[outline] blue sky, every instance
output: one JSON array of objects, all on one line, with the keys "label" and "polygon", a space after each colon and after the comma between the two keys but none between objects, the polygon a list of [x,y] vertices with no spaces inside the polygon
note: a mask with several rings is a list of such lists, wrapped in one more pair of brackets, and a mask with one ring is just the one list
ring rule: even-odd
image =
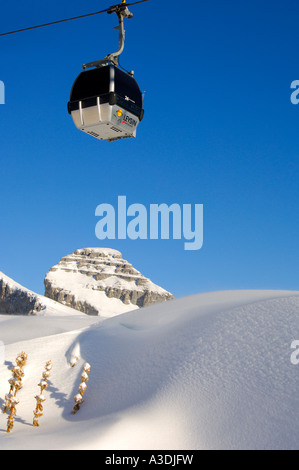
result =
[{"label": "blue sky", "polygon": [[[298,148],[299,106],[290,104],[291,82],[299,79],[298,45],[299,41],[298,18],[299,6],[297,1],[217,1],[161,2],[151,0],[143,5],[131,7],[135,18],[126,22],[126,47],[120,63],[128,69],[133,69],[141,88],[145,91],[145,118],[138,130],[137,138],[109,144],[100,142],[76,130],[66,108],[71,87],[83,64],[103,57],[117,48],[116,15],[101,15],[47,28],[0,38],[1,65],[0,76],[6,87],[6,104],[0,106],[1,129],[0,136],[1,176],[0,182],[1,216],[0,270],[31,289],[43,294],[43,279],[48,270],[63,256],[83,247],[103,246],[117,249],[144,274],[179,297],[200,292],[231,289],[299,289],[298,273],[299,235],[298,207],[299,199],[299,173]],[[184,251],[184,240],[120,240],[100,242],[95,236],[95,208],[102,203],[116,204],[118,195],[126,195],[129,204],[204,204],[204,247],[199,251]],[[64,0],[42,3],[29,0],[24,4],[2,6],[0,28],[3,32],[100,10],[111,5],[109,1],[68,2]]]}]

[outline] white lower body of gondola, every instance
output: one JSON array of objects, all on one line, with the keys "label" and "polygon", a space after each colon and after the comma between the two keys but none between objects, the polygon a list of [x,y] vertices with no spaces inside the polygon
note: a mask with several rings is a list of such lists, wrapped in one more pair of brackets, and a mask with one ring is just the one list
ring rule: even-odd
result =
[{"label": "white lower body of gondola", "polygon": [[79,109],[71,112],[74,123],[78,129],[100,140],[106,140],[110,142],[124,138],[136,137],[136,133],[137,127],[140,121],[136,116],[120,107],[116,105],[108,105],[110,103],[100,104],[98,99],[97,105],[89,107],[83,108],[81,103],[79,103]]}]

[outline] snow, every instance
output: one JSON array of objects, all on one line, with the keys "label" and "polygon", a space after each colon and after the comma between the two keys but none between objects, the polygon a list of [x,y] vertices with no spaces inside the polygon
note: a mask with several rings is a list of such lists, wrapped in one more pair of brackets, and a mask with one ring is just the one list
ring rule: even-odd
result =
[{"label": "snow", "polygon": [[[133,268],[127,261],[122,259],[122,254],[116,250],[100,248],[88,248],[86,249],[78,250],[72,255],[65,256],[58,264],[53,267],[46,277],[53,287],[60,288],[74,295],[77,300],[85,301],[97,308],[99,304],[103,305],[101,313],[110,311],[110,317],[115,310],[118,314],[138,308],[134,305],[125,306],[121,300],[115,299],[112,305],[111,299],[105,299],[102,291],[108,288],[117,289],[121,291],[135,291],[141,293],[147,290],[160,295],[167,293],[165,289],[155,284],[149,279],[145,278],[141,273],[134,268],[134,274],[130,273],[129,275],[117,271],[120,262],[124,265]],[[90,258],[83,254],[87,252],[102,255],[98,258]],[[96,277],[99,273],[110,276],[103,280],[97,280]],[[143,281],[140,286],[137,281]],[[81,262],[80,269],[77,265]]]},{"label": "snow", "polygon": [[[139,307],[130,303],[127,305],[117,298],[108,298],[105,292],[98,290],[99,282],[93,278],[77,272],[66,272],[63,270],[58,269],[57,271],[48,273],[47,278],[51,283],[53,287],[61,288],[63,285],[65,291],[71,293],[74,297],[76,301],[86,302],[97,309],[101,317],[107,318],[127,312],[132,310],[139,309]],[[116,281],[113,287],[117,287],[117,278],[112,278]],[[122,283],[122,288],[124,288],[125,280]],[[131,289],[130,285],[126,288]]]},{"label": "snow", "polygon": [[[32,291],[19,284],[12,279],[5,275],[4,273],[0,272],[0,281],[3,280],[5,284],[9,287],[9,289],[12,293],[19,291],[26,293],[31,297],[39,301],[44,307],[41,312],[38,312],[37,315],[49,316],[74,315],[80,316],[82,314],[68,307],[54,301],[41,295],[39,295]],[[24,312],[17,312],[21,314]]]},{"label": "snow", "polygon": [[119,258],[122,259],[122,253],[117,250],[109,248],[94,247],[90,247],[88,248],[80,249],[76,250],[76,253],[80,254],[88,252],[88,251],[91,252],[95,253],[99,255],[103,255],[109,257]]},{"label": "snow", "polygon": [[5,283],[9,285],[12,290],[22,290],[32,294],[33,295],[38,295],[23,286],[12,279],[6,275],[2,272],[0,272],[0,279],[2,279]]},{"label": "snow", "polygon": [[[16,421],[11,434],[6,434],[6,415],[0,414],[0,450],[27,449],[97,449],[112,450],[165,449],[169,450],[204,449],[299,449],[299,419],[298,368],[290,363],[291,344],[299,335],[299,292],[271,291],[229,291],[203,294],[171,301],[103,320],[96,317],[80,316],[75,314],[37,317],[0,317],[0,338],[5,344],[5,363],[0,366],[0,397],[2,406],[9,389],[10,369],[21,351],[28,353],[28,363],[24,370],[23,388],[19,391]],[[39,419],[40,428],[32,428],[35,399],[46,362],[51,360],[53,365],[48,389],[44,391],[44,416]],[[76,415],[72,414],[83,368],[87,362],[91,367],[83,404]],[[79,358],[73,368],[69,363],[73,357]]]}]

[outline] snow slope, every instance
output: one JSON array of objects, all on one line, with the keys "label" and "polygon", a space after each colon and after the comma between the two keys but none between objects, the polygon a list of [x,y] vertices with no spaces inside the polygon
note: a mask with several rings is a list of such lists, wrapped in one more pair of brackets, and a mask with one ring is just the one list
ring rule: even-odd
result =
[{"label": "snow slope", "polygon": [[[97,318],[72,316],[11,318],[0,317],[0,338],[6,345],[6,363],[0,367],[0,398],[8,391],[9,369],[17,354],[23,350],[29,354],[29,362],[25,370],[24,388],[20,391],[15,428],[12,434],[6,435],[6,416],[0,414],[0,449],[103,449],[107,450],[138,449],[165,449],[169,450],[198,449],[299,449],[299,368],[291,364],[291,342],[299,337],[299,292],[257,291],[233,291],[202,294],[153,306],[101,321]],[[31,427],[38,384],[45,362],[51,359],[54,365],[49,388],[46,392],[45,415],[40,421],[41,428]],[[84,404],[78,415],[72,416],[73,396],[77,393],[82,366],[86,360],[92,367]],[[74,351],[80,352],[80,359],[75,368],[70,368],[69,361]]]},{"label": "snow slope", "polygon": [[[63,270],[58,270],[54,273],[50,272],[47,276],[47,281],[51,282],[52,288],[60,289],[60,286],[64,286],[64,291],[72,294],[75,303],[78,302],[85,303],[92,307],[96,311],[98,315],[104,318],[108,318],[117,315],[139,308],[137,306],[130,303],[126,305],[120,300],[116,298],[108,298],[105,291],[101,291],[97,290],[98,282],[93,278],[80,273],[72,272],[65,273]],[[114,282],[118,282],[118,279],[113,278]]]},{"label": "snow slope", "polygon": [[[35,315],[57,316],[66,315],[75,315],[79,316],[83,314],[73,309],[63,305],[41,295],[37,294],[14,281],[14,280],[5,275],[4,273],[0,272],[0,288],[2,285],[3,292],[0,291],[0,314],[5,312],[1,309],[1,305],[5,303],[9,304],[12,311],[17,310],[14,314],[21,315],[27,315],[30,308],[29,304],[34,304],[39,306],[39,311],[34,312]],[[14,304],[16,304],[14,308],[12,308]]]}]

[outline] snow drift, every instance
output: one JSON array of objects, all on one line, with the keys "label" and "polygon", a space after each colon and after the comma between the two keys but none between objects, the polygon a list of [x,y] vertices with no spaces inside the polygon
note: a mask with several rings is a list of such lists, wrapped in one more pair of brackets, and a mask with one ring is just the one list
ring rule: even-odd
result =
[{"label": "snow drift", "polygon": [[[15,428],[12,434],[6,435],[6,416],[0,415],[0,449],[95,449],[116,450],[161,449],[174,450],[207,449],[298,449],[299,435],[299,421],[298,368],[291,364],[291,344],[299,333],[299,292],[253,291],[239,291],[202,294],[145,308],[102,321],[95,317],[77,316],[35,317],[0,317],[1,340],[6,344],[6,362],[0,368],[0,398],[8,391],[9,368],[19,352],[24,350],[29,356],[23,388],[20,392]],[[41,428],[32,428],[35,392],[44,364],[52,359],[53,371],[46,397],[44,417],[40,421]],[[92,366],[84,405],[77,415],[72,415],[73,397],[77,393],[82,366],[87,360]],[[80,359],[74,368],[69,367],[75,350]]]}]

